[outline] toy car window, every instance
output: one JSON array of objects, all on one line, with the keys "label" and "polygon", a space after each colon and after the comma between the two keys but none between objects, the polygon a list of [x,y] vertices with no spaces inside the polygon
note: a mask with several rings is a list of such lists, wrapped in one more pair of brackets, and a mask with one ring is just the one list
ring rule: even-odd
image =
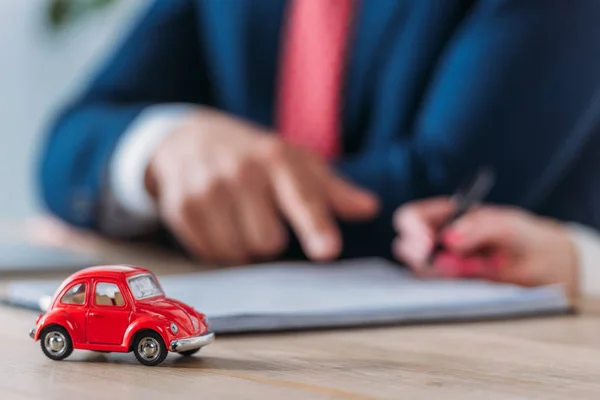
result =
[{"label": "toy car window", "polygon": [[129,286],[134,297],[139,300],[160,295],[164,294],[153,276],[148,274],[143,275],[139,275],[129,279],[128,282]]},{"label": "toy car window", "polygon": [[95,297],[95,304],[102,306],[113,306],[120,307],[125,305],[124,300],[118,286],[113,283],[100,282],[96,284]]},{"label": "toy car window", "polygon": [[80,283],[71,287],[63,296],[60,302],[64,304],[83,305],[85,303],[86,289],[86,283]]}]

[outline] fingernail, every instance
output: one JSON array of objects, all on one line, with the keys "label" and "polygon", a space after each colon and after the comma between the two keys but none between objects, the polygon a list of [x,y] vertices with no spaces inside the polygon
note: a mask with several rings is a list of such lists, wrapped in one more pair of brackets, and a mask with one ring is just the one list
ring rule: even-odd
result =
[{"label": "fingernail", "polygon": [[462,241],[463,235],[459,232],[457,231],[453,228],[452,228],[445,231],[442,236],[442,241],[446,244],[450,245],[454,245]]}]

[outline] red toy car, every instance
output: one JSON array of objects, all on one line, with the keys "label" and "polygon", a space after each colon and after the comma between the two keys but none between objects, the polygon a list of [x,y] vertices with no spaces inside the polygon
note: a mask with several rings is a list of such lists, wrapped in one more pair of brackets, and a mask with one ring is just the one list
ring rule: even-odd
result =
[{"label": "red toy car", "polygon": [[214,333],[210,332],[204,315],[183,303],[166,297],[154,274],[148,270],[133,266],[100,266],[84,269],[71,275],[57,290],[46,313],[38,317],[35,328],[30,331],[30,336],[35,340],[40,340],[42,350],[47,357],[54,360],[63,360],[76,349],[110,352],[133,352],[141,364],[155,366],[163,362],[169,350],[189,357],[214,340]]}]

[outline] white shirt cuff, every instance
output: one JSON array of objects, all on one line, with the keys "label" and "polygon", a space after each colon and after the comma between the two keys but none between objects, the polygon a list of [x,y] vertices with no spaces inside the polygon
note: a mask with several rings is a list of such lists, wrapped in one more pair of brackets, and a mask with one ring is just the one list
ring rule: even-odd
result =
[{"label": "white shirt cuff", "polygon": [[145,177],[147,166],[156,149],[167,136],[174,131],[185,115],[191,112],[195,106],[184,104],[167,104],[148,107],[133,121],[128,129],[123,134],[112,157],[109,167],[109,174],[104,204],[104,210],[101,223],[103,231],[120,236],[130,236],[140,233],[147,233],[148,227],[157,225],[159,216],[154,199],[148,193],[145,186]]},{"label": "white shirt cuff", "polygon": [[578,257],[578,265],[580,273],[580,290],[583,295],[600,295],[600,233],[593,229],[579,224],[569,224],[568,227],[576,249]]}]

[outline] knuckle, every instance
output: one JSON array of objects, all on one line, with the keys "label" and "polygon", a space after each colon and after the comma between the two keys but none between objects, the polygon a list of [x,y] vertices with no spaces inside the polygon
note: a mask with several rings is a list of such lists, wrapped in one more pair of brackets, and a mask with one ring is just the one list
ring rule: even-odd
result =
[{"label": "knuckle", "polygon": [[262,156],[266,162],[271,163],[277,164],[283,162],[286,158],[286,146],[281,140],[271,139],[264,142],[262,146]]},{"label": "knuckle", "polygon": [[229,180],[232,180],[236,182],[244,183],[253,177],[256,173],[256,166],[254,162],[248,158],[242,158],[240,159],[232,160],[228,163],[226,167],[225,174]]},{"label": "knuckle", "polygon": [[223,178],[217,175],[204,179],[200,179],[195,182],[190,186],[189,190],[188,199],[194,203],[196,203],[205,199],[212,198],[218,194],[224,189],[225,183]]}]

